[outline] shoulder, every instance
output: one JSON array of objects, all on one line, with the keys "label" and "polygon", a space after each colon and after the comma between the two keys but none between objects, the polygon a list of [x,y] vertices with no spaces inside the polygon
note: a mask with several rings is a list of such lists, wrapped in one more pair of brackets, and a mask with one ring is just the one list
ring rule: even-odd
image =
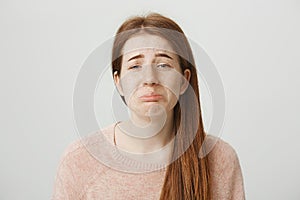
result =
[{"label": "shoulder", "polygon": [[72,184],[69,182],[76,182],[78,186],[79,185],[84,182],[86,177],[90,177],[92,175],[91,172],[95,167],[97,163],[93,158],[85,147],[82,141],[82,139],[77,139],[69,144],[64,151],[61,157],[58,168],[57,172],[57,176],[61,179],[62,182],[69,185]]},{"label": "shoulder", "polygon": [[238,160],[238,156],[236,150],[228,143],[222,139],[211,135],[207,135],[205,139],[205,145],[208,157],[210,161],[211,162],[215,164],[234,163],[236,163]]},{"label": "shoulder", "polygon": [[111,138],[110,139],[112,132],[113,124],[108,126],[107,126],[98,131],[96,131],[93,133],[87,136],[80,138],[77,139],[73,141],[67,146],[62,154],[61,159],[61,163],[71,164],[77,164],[79,165],[84,163],[88,163],[96,159],[92,157],[92,150],[96,147],[100,147],[101,142],[110,142]]},{"label": "shoulder", "polygon": [[88,153],[85,148],[81,138],[80,138],[73,141],[67,146],[62,154],[61,159],[61,164],[67,164],[70,162],[77,160],[82,160],[79,158],[86,158]]},{"label": "shoulder", "polygon": [[[99,169],[99,166],[102,170],[106,167],[93,155],[95,154],[93,151],[104,148],[104,143],[107,144],[108,139],[111,134],[112,125],[110,125],[97,131],[90,135],[82,138],[79,138],[73,141],[67,146],[62,154],[59,165],[59,171],[64,171],[68,170],[75,174],[80,174],[77,172],[83,173],[87,173],[91,172],[95,173],[96,169]],[[103,152],[104,150],[100,151]],[[87,175],[89,174],[84,174]]]},{"label": "shoulder", "polygon": [[98,143],[100,138],[104,139],[103,135],[104,136],[108,136],[111,132],[111,126],[108,126],[86,137],[77,139],[71,142],[65,149],[60,159],[55,179],[53,199],[77,199],[81,196],[88,185],[98,176],[108,170],[108,167],[102,163],[92,155],[95,146],[99,148],[103,148]]}]

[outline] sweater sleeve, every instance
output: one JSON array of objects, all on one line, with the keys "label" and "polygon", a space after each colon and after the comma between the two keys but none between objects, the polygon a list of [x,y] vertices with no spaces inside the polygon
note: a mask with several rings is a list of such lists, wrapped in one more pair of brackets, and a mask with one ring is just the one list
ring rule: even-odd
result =
[{"label": "sweater sleeve", "polygon": [[53,190],[52,200],[74,200],[79,199],[80,193],[80,188],[81,182],[82,182],[78,176],[77,163],[74,154],[76,154],[76,149],[78,146],[78,144],[72,143],[73,144],[69,145],[63,154],[59,163],[55,178]]},{"label": "sweater sleeve", "polygon": [[232,168],[233,168],[232,172],[231,181],[231,189],[230,187],[231,195],[231,199],[236,200],[244,200],[245,198],[244,189],[244,185],[243,180],[242,173],[239,160],[237,155],[235,151],[234,150],[233,163]]},{"label": "sweater sleeve", "polygon": [[211,186],[213,199],[224,200],[245,200],[244,186],[242,172],[237,153],[229,144],[220,139],[219,140],[210,154],[209,157],[210,166],[211,170],[210,169],[212,180],[212,184]]}]

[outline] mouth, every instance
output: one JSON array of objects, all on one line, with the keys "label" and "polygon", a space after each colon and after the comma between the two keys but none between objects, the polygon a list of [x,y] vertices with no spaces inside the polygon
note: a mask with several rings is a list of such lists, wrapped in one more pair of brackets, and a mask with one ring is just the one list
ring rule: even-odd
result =
[{"label": "mouth", "polygon": [[147,94],[149,95],[144,95],[139,98],[144,102],[156,102],[162,99],[163,98],[162,95],[156,94]]}]

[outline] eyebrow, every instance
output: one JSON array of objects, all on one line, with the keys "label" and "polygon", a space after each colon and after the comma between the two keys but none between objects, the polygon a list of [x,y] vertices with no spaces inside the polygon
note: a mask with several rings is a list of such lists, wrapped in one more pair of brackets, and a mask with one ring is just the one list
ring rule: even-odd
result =
[{"label": "eyebrow", "polygon": [[[164,53],[158,53],[154,55],[156,56],[154,57],[165,57],[170,59],[173,60],[173,58],[168,55]],[[146,57],[142,54],[141,54],[134,56],[129,59],[128,62],[135,59],[143,58]]]},{"label": "eyebrow", "polygon": [[140,54],[135,56],[134,56],[129,59],[128,62],[135,59],[144,58],[144,55]]},{"label": "eyebrow", "polygon": [[168,55],[164,53],[159,53],[154,55],[156,56],[154,57],[165,57],[170,59],[174,59]]}]

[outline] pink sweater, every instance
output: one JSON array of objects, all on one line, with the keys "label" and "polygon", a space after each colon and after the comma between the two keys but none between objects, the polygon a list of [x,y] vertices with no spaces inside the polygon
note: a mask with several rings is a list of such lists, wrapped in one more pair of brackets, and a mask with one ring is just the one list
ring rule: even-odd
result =
[{"label": "pink sweater", "polygon": [[[116,170],[121,168],[111,160],[117,159],[115,152],[112,148],[116,148],[113,141],[115,124],[112,124],[101,131],[86,138],[76,141],[69,145],[62,157],[57,172],[54,185],[53,200],[106,200],[106,199],[113,200],[125,199],[126,200],[139,200],[143,199],[148,200],[159,200],[161,189],[164,181],[164,177],[167,167],[163,167],[158,170],[141,173],[132,173],[127,170]],[[237,155],[234,149],[227,143],[222,140],[209,135],[208,137],[212,144],[216,143],[209,153],[210,157],[209,161],[212,181],[212,195],[214,200],[241,200],[245,199],[242,173]],[[104,145],[103,140],[104,136],[107,140],[109,145]],[[102,140],[98,138],[102,134]]]}]

